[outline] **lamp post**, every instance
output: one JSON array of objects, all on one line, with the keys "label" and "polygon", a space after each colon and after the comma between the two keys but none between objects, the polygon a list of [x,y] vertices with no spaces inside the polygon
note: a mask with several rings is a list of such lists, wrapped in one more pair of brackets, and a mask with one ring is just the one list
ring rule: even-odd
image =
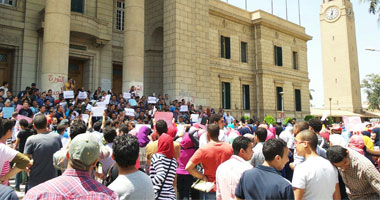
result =
[{"label": "lamp post", "polygon": [[371,51],[375,51],[380,52],[380,50],[379,50],[372,48],[368,48],[364,50]]},{"label": "lamp post", "polygon": [[283,99],[284,92],[280,92],[279,94],[281,95],[281,117],[283,123],[284,121],[284,97]]},{"label": "lamp post", "polygon": [[332,118],[331,105],[332,98],[329,98],[330,106],[330,115]]}]

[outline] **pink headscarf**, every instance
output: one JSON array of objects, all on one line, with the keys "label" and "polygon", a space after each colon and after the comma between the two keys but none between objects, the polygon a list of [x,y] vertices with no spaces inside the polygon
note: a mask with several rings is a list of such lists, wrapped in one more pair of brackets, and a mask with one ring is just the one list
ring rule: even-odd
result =
[{"label": "pink headscarf", "polygon": [[363,155],[364,155],[364,151],[363,149],[365,145],[364,142],[362,135],[354,135],[350,138],[349,142],[348,147],[358,152]]}]

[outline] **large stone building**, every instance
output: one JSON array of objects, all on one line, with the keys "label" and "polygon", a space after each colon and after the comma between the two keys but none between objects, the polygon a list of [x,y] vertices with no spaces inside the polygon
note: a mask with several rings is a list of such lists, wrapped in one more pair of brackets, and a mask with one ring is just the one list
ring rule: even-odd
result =
[{"label": "large stone building", "polygon": [[250,115],[262,119],[268,114],[280,119],[282,108],[286,117],[302,118],[310,112],[307,58],[307,41],[312,38],[305,34],[305,28],[260,10],[249,12],[217,0],[70,0],[0,0],[0,81],[9,81],[12,91],[19,91],[34,82],[44,90],[52,88],[57,94],[68,77],[73,77],[78,86],[93,90],[100,86],[105,90],[112,88],[116,92],[127,91],[131,85],[136,85],[141,95],[168,94],[170,98],[185,99],[199,105],[230,110],[235,116]]}]

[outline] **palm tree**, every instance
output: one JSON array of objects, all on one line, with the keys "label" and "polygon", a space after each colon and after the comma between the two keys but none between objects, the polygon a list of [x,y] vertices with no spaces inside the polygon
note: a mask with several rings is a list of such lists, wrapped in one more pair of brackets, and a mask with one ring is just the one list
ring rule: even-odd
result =
[{"label": "palm tree", "polygon": [[374,14],[379,13],[379,21],[380,19],[380,0],[360,0],[361,2],[365,1],[369,2],[369,13]]}]

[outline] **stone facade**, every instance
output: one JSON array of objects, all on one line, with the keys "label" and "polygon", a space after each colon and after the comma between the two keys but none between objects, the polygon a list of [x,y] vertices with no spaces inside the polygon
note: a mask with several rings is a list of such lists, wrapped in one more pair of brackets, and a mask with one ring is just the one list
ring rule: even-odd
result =
[{"label": "stone facade", "polygon": [[[132,44],[133,40],[125,43],[125,38],[136,38],[116,28],[118,4],[119,0],[85,0],[84,12],[71,12],[69,29],[70,33],[68,58],[64,56],[74,68],[62,66],[59,69],[65,71],[64,77],[65,81],[70,74],[70,70],[79,66],[81,70],[81,84],[87,89],[93,90],[100,86],[104,89],[114,88],[115,91],[126,91],[132,80],[143,83],[141,90],[146,95],[167,93],[171,99],[185,99],[195,104],[218,109],[222,106],[222,82],[230,83],[230,110],[235,117],[247,115],[262,119],[268,114],[280,119],[281,110],[277,110],[277,100],[276,87],[283,87],[285,117],[295,117],[299,119],[310,113],[309,94],[309,84],[307,64],[307,41],[312,38],[305,34],[304,28],[260,10],[248,12],[218,0],[145,0],[144,5],[135,0],[125,0],[130,9],[136,4],[140,10],[143,6],[144,12],[137,11],[135,15],[125,14],[126,29],[143,34],[144,38]],[[0,5],[0,48],[12,52],[13,57],[11,86],[14,91],[20,91],[34,81],[39,85],[43,83],[41,76],[43,60],[50,59],[43,55],[44,33],[46,27],[45,0],[18,0],[15,6]],[[221,58],[221,36],[228,37],[230,41],[230,59]],[[243,107],[243,85],[249,85],[250,108],[245,111]],[[274,46],[282,47],[282,66],[275,66]],[[247,43],[247,62],[241,62],[241,42]],[[295,89],[300,90],[301,110],[296,112]],[[293,52],[297,52],[297,69],[293,69]],[[142,54],[137,52],[142,48],[144,49],[143,62],[139,60]],[[127,59],[130,55],[134,56],[131,61]],[[139,29],[143,24],[144,30]],[[63,64],[56,62],[57,66]]]}]

